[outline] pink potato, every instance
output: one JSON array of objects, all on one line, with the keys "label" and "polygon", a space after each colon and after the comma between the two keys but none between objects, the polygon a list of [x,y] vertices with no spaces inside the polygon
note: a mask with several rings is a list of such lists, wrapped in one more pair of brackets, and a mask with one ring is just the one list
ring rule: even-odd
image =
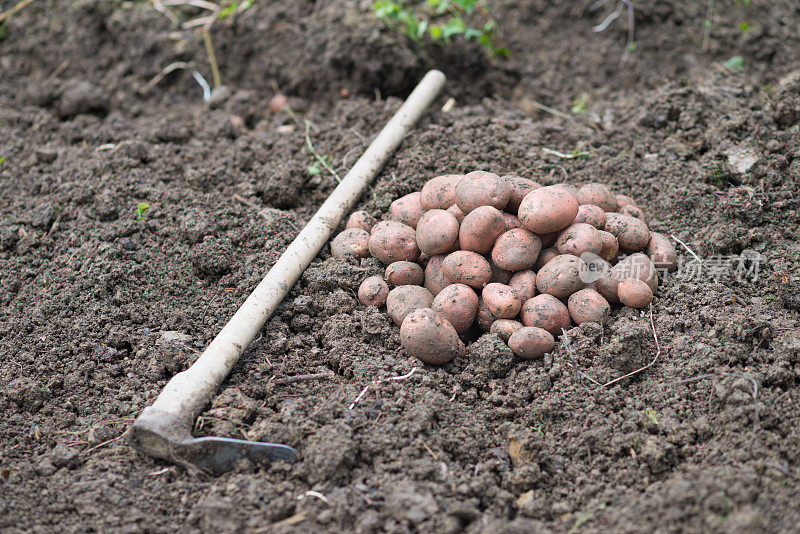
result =
[{"label": "pink potato", "polygon": [[585,322],[594,322],[604,324],[608,320],[610,313],[610,305],[595,289],[586,288],[571,295],[568,300],[568,309],[573,321],[577,324],[581,324]]},{"label": "pink potato", "polygon": [[567,254],[558,256],[546,264],[537,274],[537,288],[540,293],[545,293],[561,299],[565,299],[575,292],[585,287],[585,283],[582,278],[588,270],[586,263],[578,257]]},{"label": "pink potato", "polygon": [[618,205],[618,210],[628,205],[637,206],[636,202],[630,197],[622,194],[616,194],[615,197],[617,201]]},{"label": "pink potato", "polygon": [[461,250],[468,250],[482,254],[488,253],[492,248],[496,239],[503,233],[505,229],[502,214],[499,210],[491,206],[480,206],[469,212],[465,217],[460,226],[458,237]]},{"label": "pink potato", "polygon": [[435,177],[424,184],[420,194],[420,204],[426,210],[439,209],[446,210],[455,204],[455,188],[457,184],[465,175],[460,174],[449,174]]},{"label": "pink potato", "polygon": [[359,302],[365,306],[370,306],[381,307],[385,303],[389,293],[389,288],[386,282],[379,276],[370,276],[362,282],[358,290],[358,296]]},{"label": "pink potato", "polygon": [[445,210],[439,209],[433,209],[425,213],[418,221],[416,231],[416,237],[418,246],[421,252],[432,256],[446,253],[452,251],[459,237],[459,224],[456,218],[452,214]]},{"label": "pink potato", "polygon": [[392,262],[386,269],[384,276],[385,280],[392,286],[414,285],[422,286],[424,279],[424,272],[421,266],[416,263],[407,261]]},{"label": "pink potato", "polygon": [[405,286],[399,286],[391,290],[388,295],[386,301],[387,312],[396,324],[400,325],[408,314],[415,310],[422,308],[428,308],[432,305],[433,299],[433,295],[426,289],[419,286],[407,285]]},{"label": "pink potato", "polygon": [[610,261],[617,256],[619,249],[619,245],[615,236],[609,232],[602,230],[597,230],[602,240],[602,247],[599,255],[607,261]]},{"label": "pink potato", "polygon": [[492,206],[500,211],[507,205],[511,195],[511,188],[508,182],[495,174],[483,171],[474,171],[465,175],[463,179],[459,181],[455,188],[455,201],[457,206],[466,214],[482,206]]},{"label": "pink potato", "polygon": [[434,299],[431,307],[451,324],[459,334],[463,334],[471,327],[475,320],[478,310],[480,299],[473,289],[463,284],[453,284],[443,289]]},{"label": "pink potato", "polygon": [[370,236],[368,232],[362,229],[352,228],[343,231],[334,238],[331,243],[331,252],[334,257],[338,258],[342,258],[348,255],[352,255],[359,258],[365,258],[369,256],[369,248]]},{"label": "pink potato", "polygon": [[575,219],[574,223],[584,223],[589,224],[594,227],[601,230],[605,227],[607,218],[604,210],[598,206],[590,204],[579,205],[577,217]]},{"label": "pink potato", "polygon": [[421,308],[410,313],[404,319],[400,328],[400,339],[402,345],[408,354],[430,364],[441,365],[465,354],[465,348],[454,327],[445,319],[431,308]]},{"label": "pink potato", "polygon": [[362,210],[353,212],[349,217],[346,226],[347,229],[356,228],[362,229],[368,232],[370,232],[372,228],[376,223],[375,218],[371,216],[368,212]]},{"label": "pink potato", "polygon": [[429,290],[431,294],[436,295],[446,287],[451,285],[451,281],[444,275],[443,264],[446,255],[437,255],[430,258],[425,268],[425,280],[424,284],[425,288]]},{"label": "pink potato", "polygon": [[535,267],[537,271],[541,270],[546,264],[559,255],[558,250],[554,247],[546,248],[542,250],[538,257]]},{"label": "pink potato", "polygon": [[495,320],[495,318],[484,302],[481,299],[475,321],[475,324],[482,330],[486,332],[490,331],[492,325]]},{"label": "pink potato", "polygon": [[498,283],[489,283],[483,288],[482,295],[482,299],[486,306],[495,318],[500,319],[512,319],[517,316],[520,310],[522,303],[515,290],[510,286]]},{"label": "pink potato", "polygon": [[518,271],[531,268],[535,265],[541,250],[541,239],[536,235],[523,228],[515,228],[502,234],[496,239],[491,254],[492,261],[500,268],[510,271]]},{"label": "pink potato", "polygon": [[416,229],[417,222],[426,211],[420,204],[420,192],[414,192],[397,199],[390,204],[389,211],[389,218],[402,223]]},{"label": "pink potato", "polygon": [[534,326],[546,330],[555,337],[561,334],[562,329],[568,329],[571,325],[571,318],[567,307],[561,301],[549,294],[540,294],[524,303],[521,310],[521,317],[522,323],[526,326]]},{"label": "pink potato", "polygon": [[590,183],[585,185],[578,190],[578,200],[581,205],[588,204],[598,206],[607,212],[616,212],[618,208],[616,196],[604,184],[598,183]]},{"label": "pink potato", "polygon": [[627,215],[638,219],[646,223],[645,215],[643,210],[636,206],[628,205],[619,209],[619,214]]},{"label": "pink potato", "polygon": [[522,323],[515,320],[507,319],[498,319],[493,322],[489,331],[499,336],[503,341],[507,343],[511,335],[518,330],[523,327]]},{"label": "pink potato", "polygon": [[580,257],[583,253],[590,252],[594,254],[599,254],[602,249],[603,242],[598,230],[594,226],[584,223],[574,223],[562,231],[556,245],[557,250],[562,254],[569,254]]},{"label": "pink potato", "polygon": [[645,222],[637,218],[626,215],[615,213],[607,213],[607,221],[605,230],[611,233],[617,238],[620,248],[629,251],[639,251],[645,249],[650,239],[650,232]]},{"label": "pink potato", "polygon": [[656,268],[660,270],[665,270],[669,272],[674,272],[677,268],[677,252],[667,236],[656,232],[651,232],[650,240],[648,244],[646,253],[655,264]]},{"label": "pink potato", "polygon": [[529,269],[520,271],[515,272],[508,283],[517,293],[520,299],[523,303],[536,295],[536,273]]},{"label": "pink potato", "polygon": [[397,261],[415,261],[419,256],[420,252],[417,244],[415,230],[409,226],[395,221],[382,221],[374,226],[369,241],[369,252],[377,259],[387,265]]},{"label": "pink potato", "polygon": [[527,193],[542,186],[532,180],[513,175],[509,175],[501,177],[509,183],[511,194],[505,210],[510,213],[517,213],[519,207],[522,200]]},{"label": "pink potato", "polygon": [[546,234],[564,229],[574,221],[578,211],[578,202],[575,197],[564,189],[559,187],[543,187],[532,191],[524,197],[518,211],[518,216],[524,228],[538,234]]},{"label": "pink potato", "polygon": [[516,356],[525,359],[537,359],[542,357],[547,353],[552,351],[555,345],[555,341],[553,335],[549,332],[541,328],[535,327],[522,327],[514,332],[508,339],[508,345]]},{"label": "pink potato", "polygon": [[522,228],[521,221],[516,216],[506,212],[502,212],[504,226],[505,232],[515,228]]},{"label": "pink potato", "polygon": [[454,205],[450,207],[445,211],[447,211],[456,217],[456,219],[460,225],[462,223],[466,215],[458,206],[454,204]]},{"label": "pink potato", "polygon": [[636,279],[625,279],[620,282],[618,286],[618,295],[621,303],[627,306],[638,309],[647,307],[652,301],[653,297],[653,293],[650,287],[643,281]]},{"label": "pink potato", "polygon": [[623,259],[619,262],[605,275],[596,281],[595,288],[606,300],[612,303],[619,303],[618,286],[621,281],[627,279],[636,279],[645,282],[653,293],[657,289],[658,279],[654,264],[645,254],[637,253]]},{"label": "pink potato", "polygon": [[446,277],[453,283],[463,283],[475,289],[481,289],[490,282],[492,275],[491,267],[488,261],[481,255],[471,251],[456,251],[446,256],[442,265],[442,269]]}]

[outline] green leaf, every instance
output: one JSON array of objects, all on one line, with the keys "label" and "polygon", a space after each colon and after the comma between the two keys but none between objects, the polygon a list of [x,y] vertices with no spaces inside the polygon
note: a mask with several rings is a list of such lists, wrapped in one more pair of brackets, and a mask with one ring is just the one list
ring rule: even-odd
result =
[{"label": "green leaf", "polygon": [[423,19],[419,23],[416,29],[415,35],[416,35],[415,41],[421,40],[424,36],[427,30],[428,26],[428,21]]},{"label": "green leaf", "polygon": [[741,70],[744,66],[744,61],[743,57],[739,55],[735,55],[728,59],[723,65],[726,69],[731,70]]},{"label": "green leaf", "polygon": [[511,52],[508,48],[504,47],[497,47],[492,50],[492,53],[496,56],[506,58],[510,57]]},{"label": "green leaf", "polygon": [[239,1],[234,1],[221,11],[218,16],[219,19],[225,19],[236,11],[239,6]]},{"label": "green leaf", "polygon": [[461,34],[465,32],[466,26],[464,20],[460,16],[456,16],[449,20],[443,29],[443,38],[446,40],[450,38],[451,36]]},{"label": "green leaf", "polygon": [[433,25],[429,27],[429,31],[431,38],[436,42],[442,40],[442,28],[437,25]]},{"label": "green leaf", "polygon": [[484,35],[483,31],[473,28],[467,28],[464,33],[464,39],[469,40],[477,39]]},{"label": "green leaf", "polygon": [[147,211],[152,207],[146,202],[142,202],[137,205],[136,210],[136,214],[138,222],[139,221],[143,220]]},{"label": "green leaf", "polygon": [[6,158],[4,157],[0,157],[0,165],[4,163]]}]

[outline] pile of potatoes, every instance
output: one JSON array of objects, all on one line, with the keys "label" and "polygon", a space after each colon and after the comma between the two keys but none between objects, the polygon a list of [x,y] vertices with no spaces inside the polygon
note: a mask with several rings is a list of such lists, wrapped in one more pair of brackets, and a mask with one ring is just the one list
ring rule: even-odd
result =
[{"label": "pile of potatoes", "polygon": [[544,186],[525,178],[477,171],[464,175],[453,174],[434,177],[419,191],[395,200],[389,208],[389,219],[376,223],[366,211],[352,213],[345,230],[331,241],[333,256],[374,257],[387,266],[384,276],[371,276],[362,282],[357,295],[364,306],[385,306],[389,315],[400,327],[401,343],[408,353],[430,364],[443,364],[466,352],[463,340],[476,328],[498,334],[519,358],[536,359],[553,349],[556,337],[573,323],[608,321],[612,303],[643,309],[649,305],[658,286],[658,269],[675,270],[677,253],[667,237],[649,230],[642,209],[629,197],[614,193],[601,183],[591,183],[579,188],[564,184]]}]

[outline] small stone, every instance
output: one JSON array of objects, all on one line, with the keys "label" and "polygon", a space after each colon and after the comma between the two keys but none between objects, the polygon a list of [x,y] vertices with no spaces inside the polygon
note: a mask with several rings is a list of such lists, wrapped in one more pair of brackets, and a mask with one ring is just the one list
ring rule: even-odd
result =
[{"label": "small stone", "polygon": [[39,163],[50,163],[56,160],[58,156],[58,152],[54,148],[48,147],[40,147],[35,149],[35,154],[36,158]]}]

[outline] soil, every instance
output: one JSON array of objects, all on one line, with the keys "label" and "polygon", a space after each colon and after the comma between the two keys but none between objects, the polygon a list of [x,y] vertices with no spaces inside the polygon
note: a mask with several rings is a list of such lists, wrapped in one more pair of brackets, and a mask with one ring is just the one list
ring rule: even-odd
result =
[{"label": "soil", "polygon": [[[591,30],[616,8],[615,2],[526,0],[493,2],[510,60],[487,59],[478,47],[457,41],[446,49],[421,49],[382,28],[366,1],[258,2],[245,13],[218,22],[211,31],[225,89],[206,104],[192,70],[212,80],[202,41],[143,2],[41,0],[11,18],[0,43],[0,404],[0,527],[4,531],[590,532],[792,532],[800,522],[800,115],[800,8],[794,0],[717,1],[706,48],[703,43],[706,2],[644,1],[635,3],[636,48],[628,51],[625,12],[602,33]],[[424,366],[404,354],[396,328],[383,312],[359,306],[354,289],[378,264],[334,259],[324,250],[299,281],[198,421],[195,433],[288,443],[299,450],[297,464],[242,465],[219,478],[140,455],[126,442],[129,425],[172,376],[193,362],[336,184],[327,172],[312,174],[301,121],[309,120],[313,144],[343,174],[431,64],[450,75],[446,93],[413,130],[358,205],[380,219],[394,198],[415,190],[434,175],[478,169],[521,174],[544,183],[602,181],[642,203],[653,228],[679,238],[684,269],[663,279],[651,312],[616,310],[605,328],[590,323],[573,329],[543,361],[520,361],[492,334],[470,343],[467,357],[441,367]],[[331,377],[282,385],[274,379],[325,371]],[[570,120],[539,110],[536,102],[567,112],[585,94]],[[271,112],[268,103],[278,89],[288,96],[289,108]],[[148,85],[163,68],[176,61],[189,64]],[[598,386],[653,362],[647,369],[606,387]],[[568,160],[544,149],[585,154]],[[690,250],[706,261],[692,272]],[[456,99],[452,111],[439,111],[448,96]]]}]

